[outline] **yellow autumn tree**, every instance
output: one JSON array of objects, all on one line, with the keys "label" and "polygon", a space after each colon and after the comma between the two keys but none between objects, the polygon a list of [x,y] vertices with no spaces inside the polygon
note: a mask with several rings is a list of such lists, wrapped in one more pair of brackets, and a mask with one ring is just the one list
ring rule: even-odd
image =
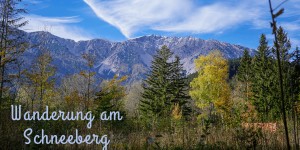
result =
[{"label": "yellow autumn tree", "polygon": [[220,51],[215,50],[210,53],[206,56],[200,56],[194,61],[195,65],[195,69],[198,73],[198,76],[191,81],[190,85],[191,89],[189,93],[191,97],[195,100],[196,104],[199,108],[203,110],[208,109],[210,115],[215,109],[217,113],[225,113],[230,111],[231,104],[230,103],[230,88],[227,82],[228,78],[228,63],[226,59],[222,55]]}]

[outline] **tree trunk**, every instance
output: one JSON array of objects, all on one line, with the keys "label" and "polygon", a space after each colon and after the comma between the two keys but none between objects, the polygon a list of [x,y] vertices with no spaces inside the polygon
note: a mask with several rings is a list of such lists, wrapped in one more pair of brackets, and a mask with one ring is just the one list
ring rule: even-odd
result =
[{"label": "tree trunk", "polygon": [[286,142],[287,149],[289,150],[291,149],[289,139],[288,129],[287,124],[287,120],[285,108],[285,102],[284,98],[285,98],[284,94],[283,85],[283,80],[281,64],[281,59],[280,55],[278,42],[277,37],[277,29],[276,25],[275,16],[273,12],[272,3],[271,5],[271,0],[269,0],[270,14],[271,12],[272,20],[272,24],[273,32],[275,39],[275,43],[277,59],[278,69],[279,75],[278,73],[279,78],[280,90],[281,108],[282,116],[283,114],[282,118],[284,126]]},{"label": "tree trunk", "polygon": [[297,122],[296,117],[296,113],[295,115],[296,111],[294,105],[293,108],[292,112],[293,124],[293,132],[295,144],[296,150],[300,149],[299,148],[297,135],[297,131],[296,120]]}]

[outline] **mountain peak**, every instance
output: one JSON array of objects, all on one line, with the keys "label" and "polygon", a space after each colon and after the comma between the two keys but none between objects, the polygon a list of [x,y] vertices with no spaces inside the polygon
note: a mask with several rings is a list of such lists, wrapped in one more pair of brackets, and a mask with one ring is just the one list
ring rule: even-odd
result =
[{"label": "mountain peak", "polygon": [[136,37],[128,40],[133,40],[140,41],[152,39],[159,39],[163,37],[164,36],[152,34],[151,35],[147,35]]},{"label": "mountain peak", "polygon": [[[97,72],[97,76],[104,78],[108,78],[113,77],[114,74],[125,75],[129,76],[129,82],[136,80],[144,79],[145,75],[150,69],[152,59],[158,49],[163,45],[167,45],[174,54],[180,57],[184,68],[188,74],[195,72],[194,67],[194,60],[200,55],[206,55],[213,50],[217,49],[221,51],[225,57],[229,59],[241,57],[245,48],[250,50],[250,54],[254,52],[254,51],[248,48],[218,41],[216,40],[204,40],[190,36],[186,37],[169,37],[152,34],[120,42],[113,42],[101,39],[96,39],[76,42],[72,40],[63,39],[53,35],[48,32],[33,32],[27,34],[27,38],[32,45],[36,45],[38,43],[43,43],[43,46],[50,50],[50,52],[53,57],[53,62],[57,67],[58,76],[65,76],[65,75],[77,73],[81,70],[87,69],[83,59],[81,57],[81,53],[89,53],[95,56],[95,62],[94,71]],[[37,54],[37,49],[32,49],[25,52],[24,59],[28,61],[25,63],[29,66],[32,60]]]}]

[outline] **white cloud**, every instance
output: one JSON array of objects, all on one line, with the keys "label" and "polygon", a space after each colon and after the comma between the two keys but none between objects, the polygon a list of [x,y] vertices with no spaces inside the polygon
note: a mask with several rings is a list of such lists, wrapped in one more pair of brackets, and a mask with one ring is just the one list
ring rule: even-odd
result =
[{"label": "white cloud", "polygon": [[192,5],[190,0],[156,0],[147,1],[149,0],[114,0],[108,1],[102,0],[98,1],[94,0],[83,0],[88,4],[98,17],[104,20],[112,25],[116,27],[127,37],[129,37],[141,28],[144,27],[152,27],[154,23],[156,25],[161,24],[170,23],[176,19],[180,19],[187,15]]},{"label": "white cloud", "polygon": [[292,32],[295,31],[300,31],[300,27],[299,23],[295,22],[285,22],[281,23],[281,26],[288,31]]},{"label": "white cloud", "polygon": [[[209,1],[205,4],[205,3],[193,0],[83,0],[94,12],[99,18],[107,22],[120,30],[121,33],[128,38],[132,38],[138,33],[148,30],[165,31],[165,32],[178,33],[182,32],[189,33],[222,33],[227,29],[244,26],[253,29],[267,29],[271,32],[270,25],[270,14],[269,5],[267,0],[231,0],[223,1],[219,0]],[[281,7],[286,9],[283,15],[279,17],[279,24],[281,25],[288,31],[293,45],[297,45],[300,44],[299,36],[300,28],[299,21],[290,22],[291,18],[300,18],[300,0],[289,0],[277,9],[274,11],[278,11]],[[279,5],[283,1],[273,1],[273,8]]]},{"label": "white cloud", "polygon": [[242,9],[238,8],[239,9],[231,9],[230,7],[224,6],[220,4],[214,4],[212,5],[206,6],[196,9],[193,15],[189,16],[183,21],[176,22],[176,24],[167,24],[169,25],[155,27],[154,29],[165,31],[176,32],[183,32],[204,33],[209,33],[223,30],[224,29],[231,27],[236,24],[243,22],[249,18],[244,17],[243,14],[244,14]]},{"label": "white cloud", "polygon": [[300,42],[299,38],[290,38],[291,44],[293,48],[298,47],[296,46],[300,47]]},{"label": "white cloud", "polygon": [[46,17],[35,15],[29,15],[24,17],[29,21],[28,25],[25,26],[21,29],[28,32],[40,31],[44,31],[45,30],[57,36],[68,39],[72,39],[76,41],[83,40],[88,40],[94,38],[83,29],[72,24],[74,24],[80,22],[79,18],[75,16],[69,17]]},{"label": "white cloud", "polygon": [[202,5],[196,4],[194,0],[150,0],[109,0],[111,1],[103,0],[84,0],[85,3],[89,5],[94,12],[98,17],[116,27],[128,38],[132,36],[137,32],[144,29],[150,29],[162,31],[175,32],[207,33],[218,32],[222,32],[222,30],[229,28],[248,21],[254,24],[256,21],[257,25],[262,19],[260,15],[259,16],[261,6],[267,4],[258,0],[254,2],[250,2],[246,0],[238,1],[233,0],[224,2],[216,2],[212,4]]},{"label": "white cloud", "polygon": [[300,26],[299,21],[294,21],[296,22],[284,22],[280,23],[280,26],[282,26],[284,30],[288,33],[288,38],[289,36],[292,46],[293,47],[300,46],[300,35],[299,37],[300,30]]},{"label": "white cloud", "polygon": [[23,2],[33,4],[39,4],[43,2],[39,0],[38,0],[26,0]]}]

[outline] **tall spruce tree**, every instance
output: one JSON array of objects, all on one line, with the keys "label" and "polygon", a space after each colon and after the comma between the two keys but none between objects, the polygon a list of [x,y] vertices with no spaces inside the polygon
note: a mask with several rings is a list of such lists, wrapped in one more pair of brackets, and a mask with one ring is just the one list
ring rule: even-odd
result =
[{"label": "tall spruce tree", "polygon": [[185,104],[187,104],[190,97],[188,94],[188,91],[189,87],[187,82],[187,78],[185,72],[183,68],[183,66],[180,62],[180,60],[179,56],[175,56],[175,60],[172,64],[173,75],[172,76],[172,82],[171,84],[173,89],[172,90],[173,99],[172,97],[173,110],[174,110],[176,105],[178,105],[180,109],[178,110],[181,111],[183,117],[185,118],[189,116],[191,112],[191,109]]},{"label": "tall spruce tree", "polygon": [[293,69],[293,73],[291,78],[292,84],[292,90],[293,96],[292,94],[293,100],[295,103],[298,99],[299,101],[298,95],[300,91],[300,51],[299,47],[296,47],[295,51],[292,54],[292,60],[291,65]]},{"label": "tall spruce tree", "polygon": [[172,88],[173,95],[172,102],[177,103],[181,106],[185,104],[187,99],[191,98],[186,93],[188,89],[188,85],[186,82],[187,79],[184,71],[183,68],[182,63],[181,65],[179,56],[175,56],[175,60],[172,64],[173,75],[172,76],[172,84],[173,90]]},{"label": "tall spruce tree", "polygon": [[187,107],[183,107],[189,97],[186,92],[188,86],[185,81],[185,77],[182,65],[180,61],[179,57],[175,57],[175,61],[171,62],[171,58],[173,54],[167,46],[162,46],[162,49],[158,50],[152,62],[151,71],[148,75],[147,79],[144,82],[144,91],[142,94],[142,98],[140,105],[140,109],[142,112],[143,117],[149,119],[149,121],[152,121],[152,125],[156,125],[159,120],[159,118],[164,119],[169,119],[173,109],[175,109],[176,104],[180,106],[180,109],[185,108],[188,110]]},{"label": "tall spruce tree", "polygon": [[154,57],[153,61],[152,62],[151,71],[146,80],[144,81],[145,83],[143,87],[144,91],[142,94],[143,101],[142,99],[141,103],[140,108],[143,113],[143,116],[150,118],[153,122],[151,123],[155,123],[159,117],[165,116],[170,113],[171,109],[171,100],[172,96],[171,91],[172,90],[171,86],[172,64],[173,63],[168,62],[173,54],[167,46],[163,46],[157,53]]},{"label": "tall spruce tree", "polygon": [[293,71],[291,78],[291,89],[292,111],[293,129],[293,135],[296,149],[300,149],[300,146],[298,140],[299,136],[298,135],[298,121],[299,115],[298,117],[299,111],[296,109],[299,109],[300,103],[299,95],[300,89],[300,52],[299,47],[296,47],[295,51],[292,54],[292,60],[291,64]]},{"label": "tall spruce tree", "polygon": [[292,60],[293,64],[298,65],[300,65],[300,50],[298,46],[297,46],[294,52],[293,51],[293,55]]},{"label": "tall spruce tree", "polygon": [[[280,54],[281,63],[282,71],[283,83],[284,97],[285,102],[286,110],[291,110],[292,104],[292,92],[295,87],[293,87],[293,80],[291,80],[294,73],[294,70],[292,66],[291,65],[290,61],[292,58],[292,54],[289,53],[291,46],[290,40],[288,38],[287,34],[282,27],[279,27],[277,30],[277,36],[278,46]],[[275,50],[273,50],[274,54],[275,56]],[[277,63],[276,66],[278,65]]]},{"label": "tall spruce tree", "polygon": [[297,108],[296,108],[299,98],[299,94],[298,96],[299,90],[299,50],[297,46],[296,50],[292,53],[289,53],[291,46],[290,41],[288,38],[287,34],[283,29],[282,27],[279,27],[276,32],[277,32],[278,50],[279,48],[281,64],[282,72],[283,89],[284,93],[285,111],[292,117],[293,125],[293,136],[295,143],[296,150],[297,149],[299,149],[298,140],[297,125]]},{"label": "tall spruce tree", "polygon": [[238,69],[238,73],[237,76],[238,80],[242,82],[245,85],[242,92],[243,92],[247,101],[248,101],[251,95],[251,86],[252,70],[252,59],[250,55],[248,50],[244,50],[243,56],[242,57],[240,61],[240,65]]},{"label": "tall spruce tree", "polygon": [[258,51],[253,60],[253,69],[252,88],[253,98],[252,96],[253,103],[255,107],[263,121],[268,121],[266,120],[278,117],[280,110],[278,106],[278,84],[273,81],[277,81],[278,78],[277,75],[273,73],[276,72],[275,64],[274,60],[272,60],[270,48],[268,47],[268,43],[264,34],[262,34],[260,40],[260,45],[259,43]]}]

